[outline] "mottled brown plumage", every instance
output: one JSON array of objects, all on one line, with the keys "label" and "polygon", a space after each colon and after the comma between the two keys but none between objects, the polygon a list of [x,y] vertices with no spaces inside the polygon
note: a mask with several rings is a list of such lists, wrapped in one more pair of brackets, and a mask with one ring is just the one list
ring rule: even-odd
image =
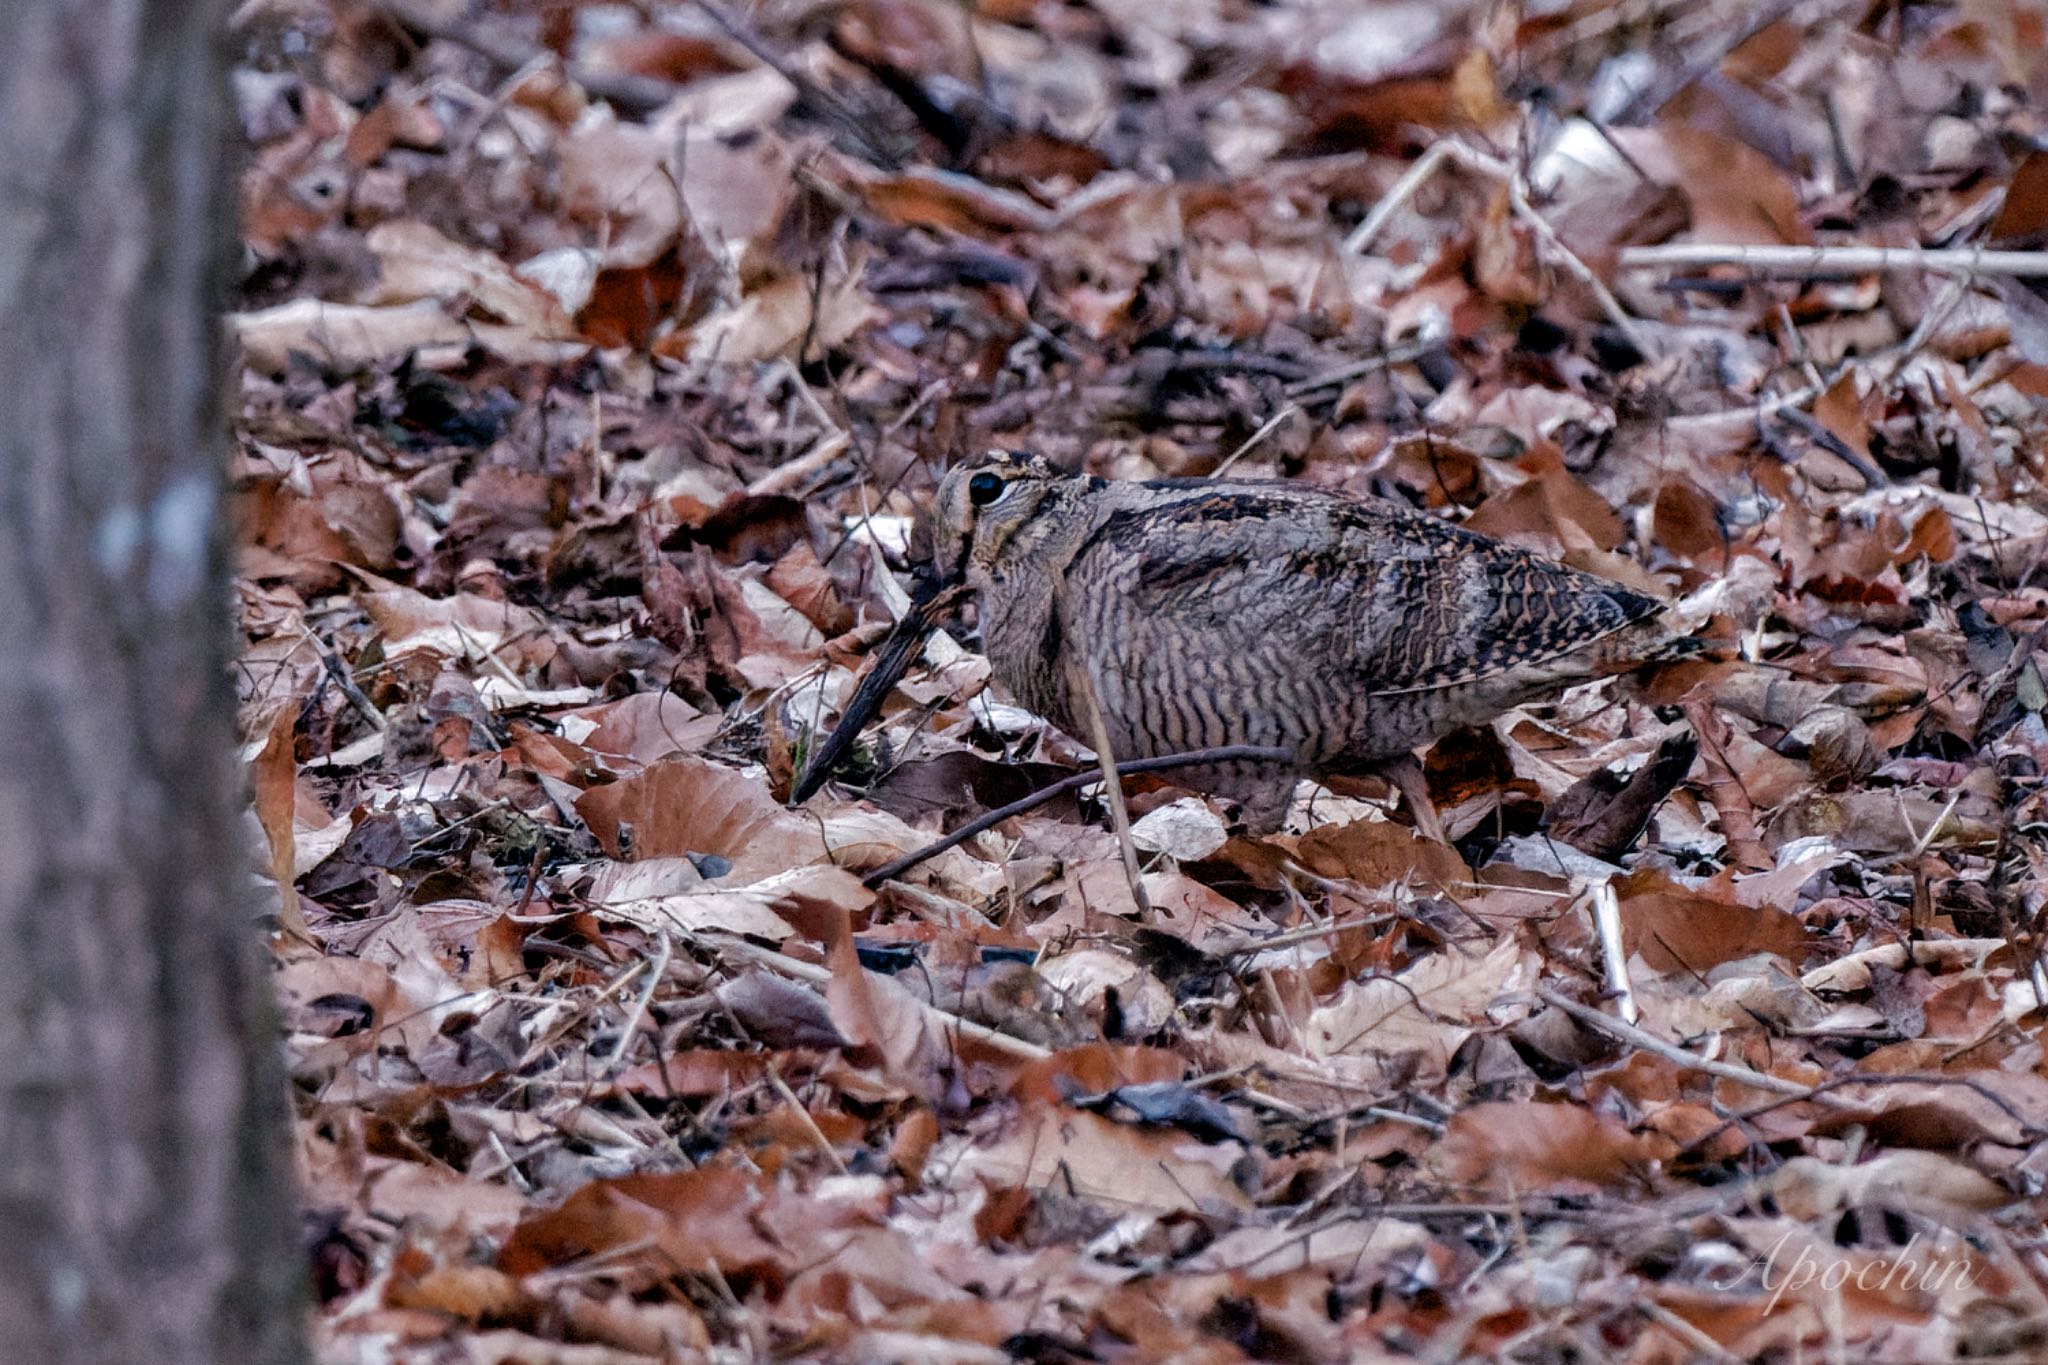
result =
[{"label": "mottled brown plumage", "polygon": [[1117,759],[1141,758],[1229,744],[1281,745],[1300,756],[1297,771],[1254,763],[1189,772],[1189,783],[1238,800],[1252,829],[1272,829],[1284,815],[1297,772],[1345,774],[1400,758],[1456,726],[1485,722],[1520,701],[1641,662],[1668,641],[1655,599],[1399,506],[1286,483],[1222,480],[1127,483],[1061,475],[1040,460],[1002,455],[948,473],[916,534],[918,604],[797,787],[797,800],[817,788],[913,655],[957,584],[978,595],[983,640],[995,676],[1021,704],[1085,741],[1093,733],[1074,670],[1086,670]]}]

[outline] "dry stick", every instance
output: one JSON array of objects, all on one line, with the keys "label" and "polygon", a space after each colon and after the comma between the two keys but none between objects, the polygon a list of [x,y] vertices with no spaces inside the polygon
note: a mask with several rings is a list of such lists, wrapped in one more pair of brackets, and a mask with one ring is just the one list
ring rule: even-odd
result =
[{"label": "dry stick", "polygon": [[[871,889],[1007,820],[1035,809],[1072,790],[1104,779],[1100,771],[1085,771],[1071,775],[1007,805],[988,812],[941,839],[902,856],[866,874],[862,882]],[[1113,770],[1120,777],[1202,764],[1242,761],[1293,763],[1297,756],[1291,749],[1272,746],[1231,745],[1116,763]]]},{"label": "dry stick", "polygon": [[1947,322],[1971,291],[1969,279],[1951,276],[1943,284],[1941,293],[1927,306],[1911,333],[1898,347],[1880,383],[1880,387],[1887,387],[1896,381],[1908,363],[1925,348],[1939,327]]},{"label": "dry stick", "polygon": [[1890,480],[1876,466],[1810,414],[1796,407],[1785,407],[1776,412],[1775,418],[1797,429],[1817,445],[1854,469],[1870,489],[1889,486]]},{"label": "dry stick", "polygon": [[1603,878],[1593,889],[1594,920],[1602,952],[1607,994],[1615,1000],[1623,1022],[1634,1026],[1640,1018],[1627,969],[1625,944],[1617,895],[1609,878]]},{"label": "dry stick", "polygon": [[301,627],[303,636],[312,647],[322,665],[344,697],[375,731],[382,733],[388,728],[387,720],[362,691],[337,653],[324,648],[320,640],[311,630]]},{"label": "dry stick", "polygon": [[[537,61],[550,59],[547,49],[485,26],[450,20],[444,12],[450,8],[427,0],[381,0],[378,9],[398,26],[432,39],[441,39],[463,46],[478,54],[501,75],[511,75]],[[603,70],[573,61],[564,67],[569,79],[592,95],[630,113],[649,114],[673,100],[682,87],[671,81]]]},{"label": "dry stick", "polygon": [[1574,252],[1570,250],[1528,199],[1517,176],[1506,166],[1488,159],[1474,159],[1475,155],[1459,157],[1462,164],[1501,176],[1512,208],[1530,227],[1563,267],[1587,288],[1609,319],[1640,356],[1648,358],[1655,352],[1630,315],[1595,272]]},{"label": "dry stick", "polygon": [[1216,478],[1223,476],[1237,461],[1264,441],[1284,422],[1302,411],[1298,406],[1290,401],[1285,404],[1250,437],[1220,463],[1209,477]]},{"label": "dry stick", "polygon": [[1726,57],[1759,31],[1777,22],[1794,7],[1795,0],[1777,0],[1769,6],[1751,3],[1738,6],[1735,14],[1722,16],[1713,5],[1690,5],[1691,14],[1676,14],[1662,36],[1684,57],[1673,81],[1667,78],[1639,86],[1616,115],[1628,125],[1649,125],[1660,111],[1705,76],[1719,68]]},{"label": "dry stick", "polygon": [[1218,958],[1254,955],[1325,937],[1330,937],[1349,930],[1369,927],[1395,917],[1386,913],[1373,913],[1301,926],[1265,937],[1243,935],[1215,941],[1202,946],[1200,950],[1210,957]]},{"label": "dry stick", "polygon": [[[1876,1074],[1841,1076],[1819,1083],[1808,1091],[1763,1103],[1725,1118],[1720,1125],[1692,1139],[1686,1146],[1686,1150],[1697,1150],[1705,1147],[1729,1129],[1743,1126],[1762,1116],[1792,1103],[1807,1099],[1840,1107],[1843,1103],[1833,1092],[1853,1086],[1879,1086],[1896,1084],[1953,1085],[1967,1089],[2000,1110],[2018,1126],[2021,1141],[2032,1140],[2044,1131],[2028,1122],[2016,1107],[1988,1087],[1970,1077],[1916,1073],[1880,1073]],[[1847,1107],[1856,1107],[1853,1101]]]},{"label": "dry stick", "polygon": [[[579,1006],[571,1002],[564,1020],[532,1043],[511,1070],[519,1073],[534,1064],[566,1034],[585,1020],[602,1004],[627,986],[651,963],[646,959],[641,959],[628,966],[594,996]],[[385,1028],[405,1020],[387,1021]],[[454,1002],[443,1001],[431,1008],[436,1008]],[[483,992],[468,992],[464,995],[481,995]],[[426,1014],[429,1010],[418,1010],[414,1014]],[[465,996],[457,996],[453,1000],[460,1001]]]},{"label": "dry stick", "polygon": [[1773,417],[1786,410],[1801,407],[1819,396],[1820,390],[1808,387],[1737,408],[1726,408],[1699,414],[1682,414],[1666,419],[1665,426],[1697,435],[1705,435],[1718,426],[1728,426],[1737,430],[1753,428],[1766,418]]},{"label": "dry stick", "polygon": [[[741,958],[754,964],[821,988],[831,980],[831,970],[823,966],[802,961],[739,939],[688,932],[685,936],[697,939],[720,953]],[[1025,1061],[1041,1060],[1051,1055],[1051,1049],[1004,1033],[931,1004],[919,1001],[920,1007],[944,1028]],[[671,933],[686,933],[677,928]]]},{"label": "dry stick", "polygon": [[783,360],[780,367],[799,401],[810,413],[822,431],[805,453],[770,470],[745,489],[748,496],[766,496],[791,492],[836,460],[852,443],[851,436],[825,410],[792,361]]},{"label": "dry stick", "polygon": [[[874,444],[876,450],[913,421],[928,403],[949,387],[951,380],[941,378],[928,385],[916,395],[910,404],[879,433]],[[821,563],[828,568],[857,532],[871,533],[875,509],[867,505],[867,486],[862,487],[862,516],[847,525]],[[919,462],[913,461],[904,465],[881,493],[884,502],[900,487]],[[875,462],[873,454],[856,449],[863,478],[870,478]]]},{"label": "dry stick", "polygon": [[1345,251],[1362,254],[1392,217],[1436,171],[1450,154],[1451,142],[1444,140],[1434,144],[1403,173],[1388,191],[1345,240]]},{"label": "dry stick", "polygon": [[1773,1093],[1811,1099],[1815,1093],[1812,1087],[1740,1066],[1706,1060],[1640,1029],[1548,989],[1537,991],[1539,998],[1577,1020],[1642,1050],[1661,1057],[1683,1067]]},{"label": "dry stick", "polygon": [[845,430],[834,429],[824,434],[802,455],[773,468],[745,489],[746,496],[761,497],[792,493],[812,477],[836,461],[851,446],[851,438]]},{"label": "dry stick", "polygon": [[699,9],[756,59],[790,83],[804,101],[841,126],[868,149],[885,169],[896,169],[903,160],[896,150],[887,146],[873,123],[796,65],[741,18],[713,0],[696,0]]},{"label": "dry stick", "polygon": [[1332,369],[1286,385],[1282,391],[1289,399],[1298,399],[1322,389],[1340,385],[1395,365],[1411,363],[1439,348],[1441,343],[1436,341],[1408,342],[1391,348],[1382,354]]},{"label": "dry stick", "polygon": [[672,937],[664,934],[645,989],[637,998],[628,1012],[617,1040],[603,1064],[606,1071],[615,1070],[621,1064],[637,1033],[670,962],[673,948]]},{"label": "dry stick", "polygon": [[1898,270],[1923,270],[1936,273],[2029,278],[2048,277],[2048,252],[1846,246],[1754,246],[1708,243],[1680,243],[1622,248],[1617,259],[1621,269],[1649,270],[1734,264],[1758,275],[1856,274]]},{"label": "dry stick", "polygon": [[1738,1365],[1742,1359],[1715,1340],[1704,1331],[1673,1311],[1646,1299],[1637,1299],[1633,1306],[1650,1320],[1684,1342],[1697,1354],[1697,1358]]},{"label": "dry stick", "polygon": [[790,1087],[771,1058],[766,1067],[765,1073],[770,1083],[839,1175],[844,1176],[849,1174],[848,1168],[820,1127],[815,1118]]},{"label": "dry stick", "polygon": [[1396,183],[1346,240],[1347,250],[1362,251],[1383,228],[1389,217],[1447,160],[1455,161],[1467,170],[1498,181],[1506,191],[1511,211],[1531,229],[1549,256],[1587,288],[1612,323],[1642,356],[1654,354],[1646,338],[1639,332],[1636,323],[1594,271],[1569,248],[1528,198],[1521,177],[1511,165],[1459,141],[1447,139],[1435,143]]}]

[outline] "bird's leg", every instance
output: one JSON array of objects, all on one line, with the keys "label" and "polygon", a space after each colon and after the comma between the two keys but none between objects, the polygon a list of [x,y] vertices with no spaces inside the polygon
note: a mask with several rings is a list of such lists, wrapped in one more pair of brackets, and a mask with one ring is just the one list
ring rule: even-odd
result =
[{"label": "bird's leg", "polygon": [[1441,824],[1437,810],[1429,794],[1425,772],[1419,759],[1412,753],[1382,764],[1382,772],[1400,793],[1403,803],[1408,809],[1415,832],[1425,838],[1448,845],[1449,840]]},{"label": "bird's leg", "polygon": [[1094,747],[1104,780],[1104,796],[1120,851],[1128,884],[1140,922],[1150,921],[1152,914],[1130,830],[1130,820],[1108,731],[1093,682],[1079,651],[1070,651],[1068,658],[1070,685],[1088,723],[1090,740]]}]

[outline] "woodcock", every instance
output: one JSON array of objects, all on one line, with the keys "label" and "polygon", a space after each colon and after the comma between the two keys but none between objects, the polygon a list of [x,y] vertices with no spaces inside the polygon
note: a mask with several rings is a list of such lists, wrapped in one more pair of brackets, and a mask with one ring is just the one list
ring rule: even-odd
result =
[{"label": "woodcock", "polygon": [[1282,482],[1182,479],[1137,483],[1062,474],[1038,458],[998,454],[948,472],[913,534],[914,607],[880,649],[875,666],[792,792],[798,802],[820,787],[965,588],[978,596],[982,637],[994,675],[1019,703],[1086,743],[1096,734],[1085,689],[1091,685],[1113,756],[1120,761],[1236,744],[1286,747],[1296,765],[1248,762],[1187,769],[1187,783],[1241,803],[1244,823],[1257,833],[1278,827],[1299,774],[1347,774],[1390,764],[1456,727],[1487,722],[1511,706],[1590,678],[1628,670],[1670,647],[1657,599],[1397,505]]}]

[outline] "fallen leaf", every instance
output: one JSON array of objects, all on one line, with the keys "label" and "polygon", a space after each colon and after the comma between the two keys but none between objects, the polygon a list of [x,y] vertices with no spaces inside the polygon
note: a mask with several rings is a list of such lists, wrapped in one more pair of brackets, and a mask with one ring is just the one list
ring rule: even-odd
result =
[{"label": "fallen leaf", "polygon": [[1482,955],[1448,948],[1425,957],[1399,975],[1346,984],[1334,1000],[1313,1010],[1304,1022],[1303,1035],[1310,1057],[1325,1057],[1347,1053],[1422,1054],[1431,1060],[1430,1072],[1440,1071],[1477,1026],[1509,1022],[1488,1017],[1499,1001],[1527,990],[1537,978],[1534,954],[1511,938],[1504,938]]},{"label": "fallen leaf", "polygon": [[1510,1198],[1539,1193],[1579,1193],[1643,1185],[1678,1148],[1669,1139],[1656,1135],[1634,1135],[1615,1120],[1571,1104],[1498,1102],[1476,1105],[1453,1116],[1432,1161],[1445,1178],[1479,1193]]}]

